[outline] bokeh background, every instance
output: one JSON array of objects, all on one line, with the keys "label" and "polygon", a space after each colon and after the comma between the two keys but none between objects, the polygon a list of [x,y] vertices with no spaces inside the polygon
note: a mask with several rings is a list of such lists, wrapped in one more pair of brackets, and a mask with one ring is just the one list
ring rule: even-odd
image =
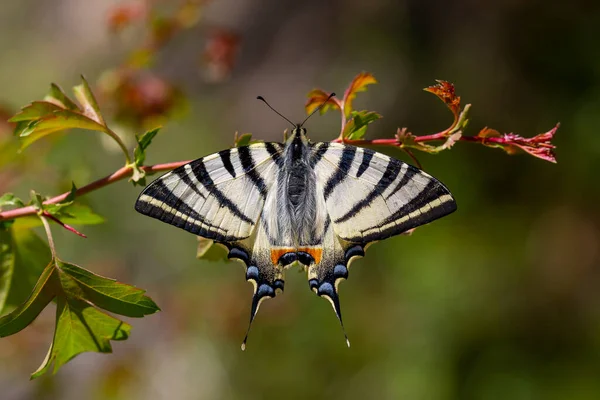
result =
[{"label": "bokeh background", "polygon": [[[403,125],[417,135],[444,130],[452,116],[437,98],[420,90],[440,78],[453,82],[464,103],[473,103],[469,135],[486,126],[528,137],[546,131],[560,121],[556,165],[523,154],[510,156],[499,150],[463,142],[437,156],[417,154],[425,170],[442,180],[453,192],[460,208],[455,214],[403,236],[372,245],[366,258],[356,261],[341,291],[345,325],[353,347],[348,349],[329,304],[308,291],[305,275],[289,269],[285,294],[262,304],[245,353],[239,347],[247,325],[251,291],[239,264],[196,260],[196,239],[189,233],[134,213],[133,204],[140,190],[123,181],[88,195],[85,200],[107,223],[82,228],[87,240],[54,228],[60,257],[104,275],[145,288],[164,311],[142,319],[127,320],[135,327],[129,341],[113,343],[114,355],[83,353],[56,374],[29,382],[29,375],[42,362],[53,333],[54,307],[50,306],[25,332],[0,340],[0,397],[4,399],[217,399],[336,398],[359,399],[600,399],[600,133],[600,6],[592,1],[422,1],[212,0],[200,5],[199,16],[159,45],[151,56],[138,50],[148,44],[148,22],[133,11],[151,7],[161,16],[181,12],[179,1],[143,3],[68,0],[4,2],[0,11],[0,101],[6,114],[44,95],[51,81],[69,89],[83,72],[96,86],[101,106],[113,127],[130,140],[147,125],[166,125],[147,154],[149,163],[194,159],[232,145],[234,132],[251,132],[259,139],[279,140],[287,124],[254,98],[261,94],[292,120],[301,120],[307,92],[315,87],[340,93],[358,72],[371,71],[380,82],[358,97],[355,106],[380,112],[385,117],[369,127],[368,138],[390,137]],[[40,141],[21,155],[3,160],[0,188],[26,198],[32,188],[49,195],[65,191],[73,180],[79,187],[122,166],[122,157],[97,133],[75,131]],[[339,116],[330,112],[307,123],[313,140],[332,140],[339,131]],[[153,62],[123,79],[122,65],[144,65],[149,57]],[[409,162],[400,151],[380,149]]]}]

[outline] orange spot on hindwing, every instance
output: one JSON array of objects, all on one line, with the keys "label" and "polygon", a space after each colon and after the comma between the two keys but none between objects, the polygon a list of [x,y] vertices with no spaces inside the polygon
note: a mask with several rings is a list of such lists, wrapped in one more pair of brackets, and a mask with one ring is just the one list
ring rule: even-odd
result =
[{"label": "orange spot on hindwing", "polygon": [[[307,247],[291,248],[293,247],[276,247],[271,249],[271,261],[273,265],[277,265],[280,261],[281,257],[289,253],[304,253],[309,255],[316,264],[320,263],[322,258],[323,248],[321,247]],[[303,260],[301,256],[299,259],[300,262],[307,262],[307,260]],[[287,265],[289,263],[284,262],[283,265]],[[295,256],[292,261],[296,260]]]},{"label": "orange spot on hindwing", "polygon": [[295,248],[287,247],[280,247],[276,248],[272,248],[271,251],[271,260],[273,265],[277,265],[279,263],[279,259],[284,255],[288,253],[294,253],[296,252]]}]

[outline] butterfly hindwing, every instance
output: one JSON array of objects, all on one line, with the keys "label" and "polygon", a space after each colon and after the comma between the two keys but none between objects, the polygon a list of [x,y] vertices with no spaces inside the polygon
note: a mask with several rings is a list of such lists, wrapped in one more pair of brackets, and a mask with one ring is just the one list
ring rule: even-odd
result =
[{"label": "butterfly hindwing", "polygon": [[316,143],[313,149],[313,161],[318,182],[323,183],[323,193],[329,214],[335,231],[340,237],[349,242],[362,243],[385,239],[434,220],[455,211],[456,203],[447,188],[440,182],[426,173],[410,165],[369,149],[361,148],[334,143]]},{"label": "butterfly hindwing", "polygon": [[273,184],[281,155],[281,145],[277,143],[259,143],[253,145],[225,150],[193,161],[162,176],[147,187],[140,195],[135,206],[137,211],[181,228],[197,235],[221,242],[239,240],[249,237],[255,228],[270,186]]},{"label": "butterfly hindwing", "polygon": [[242,345],[242,349],[245,349],[245,344],[247,340],[251,325],[256,315],[261,304],[265,299],[272,298],[283,291],[284,287],[283,267],[281,259],[274,259],[273,255],[273,247],[269,241],[268,232],[268,228],[265,223],[264,219],[260,218],[256,228],[250,237],[240,241],[221,243],[229,249],[228,258],[232,259],[236,259],[244,263],[246,272],[246,280],[252,283],[253,287],[253,292],[249,324],[247,333]]}]

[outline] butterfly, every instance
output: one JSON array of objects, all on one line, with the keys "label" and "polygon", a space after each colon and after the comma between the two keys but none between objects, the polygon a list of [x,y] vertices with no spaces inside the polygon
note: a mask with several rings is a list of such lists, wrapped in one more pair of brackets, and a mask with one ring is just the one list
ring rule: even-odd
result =
[{"label": "butterfly", "polygon": [[304,123],[295,125],[285,143],[263,142],[225,150],[197,159],[158,178],[142,191],[135,205],[137,211],[223,245],[228,251],[228,258],[242,261],[245,265],[246,279],[254,285],[249,326],[242,345],[244,350],[252,323],[262,302],[284,291],[284,269],[299,263],[307,272],[309,289],[330,302],[343,330],[338,288],[341,281],[347,278],[349,265],[356,258],[364,256],[368,245],[430,222],[456,210],[456,202],[447,188],[432,176],[408,164],[372,150],[339,143],[309,141]]}]

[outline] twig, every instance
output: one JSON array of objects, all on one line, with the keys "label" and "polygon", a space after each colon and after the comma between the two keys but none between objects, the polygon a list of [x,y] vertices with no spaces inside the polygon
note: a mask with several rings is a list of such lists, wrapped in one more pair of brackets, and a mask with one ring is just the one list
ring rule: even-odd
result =
[{"label": "twig", "polygon": [[[132,175],[134,169],[130,166],[126,166],[121,168],[112,174],[95,181],[76,190],[75,195],[78,197],[123,179]],[[28,206],[0,212],[0,221],[9,220],[36,214],[39,211],[33,206]],[[183,161],[141,167],[146,173],[150,173],[162,171],[169,171],[192,161],[191,160]],[[66,192],[47,200],[42,204],[55,204],[64,201],[71,192]]]},{"label": "twig", "polygon": [[56,253],[55,246],[51,230],[47,218],[43,215],[39,215],[40,218],[44,227],[47,237],[49,247],[51,251],[52,258],[54,261],[57,257],[56,258]]}]

